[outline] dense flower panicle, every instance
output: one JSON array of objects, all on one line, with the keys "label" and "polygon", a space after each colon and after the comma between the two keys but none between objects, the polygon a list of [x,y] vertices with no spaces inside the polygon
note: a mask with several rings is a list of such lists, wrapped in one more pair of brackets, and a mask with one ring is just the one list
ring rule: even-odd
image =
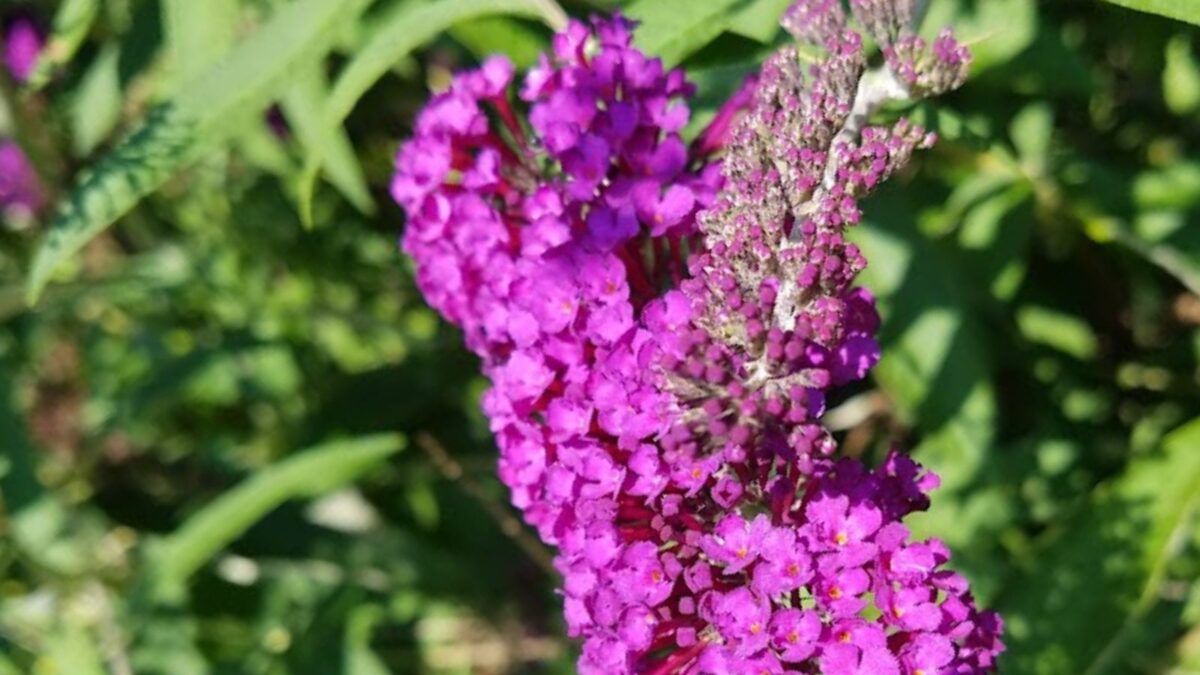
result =
[{"label": "dense flower panicle", "polygon": [[[901,519],[926,507],[937,478],[896,453],[876,470],[836,456],[837,442],[820,422],[829,390],[864,377],[879,357],[874,299],[853,281],[866,262],[843,233],[860,218],[857,201],[933,138],[907,121],[888,127],[864,127],[862,42],[835,1],[805,0],[788,11],[783,24],[799,38],[826,48],[821,61],[804,65],[792,48],[776,54],[689,149],[678,135],[688,119],[686,79],[631,47],[631,24],[622,18],[570,24],[512,97],[513,68],[500,58],[459,76],[425,108],[398,158],[393,193],[409,215],[403,246],[416,262],[418,284],[433,306],[461,328],[492,383],[483,404],[500,449],[499,473],[528,522],[557,550],[569,633],[583,639],[581,673],[968,673],[989,671],[1001,649],[999,617],[976,611],[964,578],[943,568],[950,554],[938,541],[912,541]],[[855,0],[858,18],[886,50],[911,38],[905,3]],[[956,44],[942,43],[933,59],[904,57],[916,76],[890,73],[910,95],[924,95],[955,82],[928,72],[967,59]],[[708,158],[723,146],[723,165]]]},{"label": "dense flower panicle", "polygon": [[18,145],[12,141],[0,139],[0,211],[26,217],[32,215],[44,206],[45,200],[39,179],[27,157]]},{"label": "dense flower panicle", "polygon": [[555,39],[555,51],[526,76],[519,96],[528,106],[529,127],[523,125],[507,92],[514,79],[510,64],[500,58],[487,61],[479,70],[461,75],[420,114],[413,139],[399,153],[393,193],[410,215],[403,246],[418,262],[417,280],[431,304],[462,328],[495,385],[485,403],[502,450],[501,473],[514,491],[514,501],[548,541],[557,543],[565,530],[563,508],[574,508],[577,473],[598,484],[583,491],[611,495],[620,487],[623,471],[609,451],[589,435],[594,422],[608,428],[643,429],[641,437],[658,429],[666,396],[650,387],[632,388],[640,368],[629,345],[650,339],[647,331],[635,331],[635,312],[684,272],[680,254],[694,232],[695,212],[712,201],[720,175],[714,166],[691,171],[689,153],[678,132],[689,119],[683,99],[691,89],[678,71],[669,72],[631,47],[630,24],[619,18],[595,23],[594,33],[576,22]]},{"label": "dense flower panicle", "polygon": [[35,19],[26,13],[18,12],[9,17],[3,24],[2,44],[4,65],[11,77],[18,82],[24,83],[32,74],[45,43],[45,34]]}]

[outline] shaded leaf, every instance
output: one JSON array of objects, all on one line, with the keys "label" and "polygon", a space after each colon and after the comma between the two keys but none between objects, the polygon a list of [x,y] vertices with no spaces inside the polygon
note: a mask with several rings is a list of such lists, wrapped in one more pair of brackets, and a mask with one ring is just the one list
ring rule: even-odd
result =
[{"label": "shaded leaf", "polygon": [[345,16],[363,8],[368,0],[301,0],[285,6],[251,38],[239,45],[229,57],[181,90],[177,96],[152,110],[140,127],[83,176],[72,195],[65,201],[35,256],[27,278],[28,301],[35,302],[59,265],[177,172],[236,133],[238,120],[255,119],[286,84],[292,68],[323,58]]},{"label": "shaded leaf", "polygon": [[1110,672],[1124,640],[1138,630],[1138,623],[1160,600],[1160,587],[1166,578],[1167,566],[1177,552],[1200,502],[1200,418],[1172,432],[1164,441],[1160,452],[1134,459],[1125,474],[1098,489],[1085,509],[1035,556],[1036,564],[1015,580],[1001,607],[1009,627],[1010,651],[1003,664],[1014,672],[1045,674]]}]

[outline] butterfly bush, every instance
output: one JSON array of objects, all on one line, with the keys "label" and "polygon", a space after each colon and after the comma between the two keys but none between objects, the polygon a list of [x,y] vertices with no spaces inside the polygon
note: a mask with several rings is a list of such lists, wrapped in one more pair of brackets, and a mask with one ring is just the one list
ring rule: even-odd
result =
[{"label": "butterfly bush", "polygon": [[400,149],[391,192],[409,215],[402,246],[415,261],[417,283],[431,305],[461,329],[492,385],[482,402],[500,450],[499,472],[528,523],[556,549],[568,631],[583,642],[580,673],[743,673],[912,674],[989,672],[1001,650],[999,616],[976,609],[965,578],[945,568],[950,552],[939,540],[915,541],[901,520],[927,507],[938,478],[897,452],[875,469],[837,454],[837,442],[821,421],[830,392],[863,378],[879,358],[875,300],[854,281],[867,262],[844,234],[861,216],[857,201],[935,139],[909,121],[871,127],[868,118],[886,101],[938,94],[962,84],[970,56],[947,32],[929,45],[911,32],[911,1],[853,0],[857,22],[882,49],[884,66],[868,70],[863,42],[836,0],[801,0],[788,9],[782,22],[798,43],[773,55],[690,147],[681,138],[693,89],[680,70],[667,70],[631,45],[632,24],[619,16],[571,23],[519,84],[510,63],[499,57],[459,76],[418,115],[413,138]]},{"label": "butterfly bush", "polygon": [[[0,138],[0,211],[27,216],[41,209],[44,205],[44,195],[37,175],[27,156],[15,142]],[[19,83],[24,83],[32,72],[44,44],[44,35],[32,17],[23,13],[16,13],[4,22],[2,41],[4,65],[9,77]]]}]

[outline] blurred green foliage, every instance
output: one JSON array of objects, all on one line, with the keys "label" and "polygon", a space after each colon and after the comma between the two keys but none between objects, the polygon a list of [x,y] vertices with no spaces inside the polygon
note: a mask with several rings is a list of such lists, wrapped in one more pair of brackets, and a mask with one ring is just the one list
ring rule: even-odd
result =
[{"label": "blurred green foliage", "polygon": [[[54,26],[53,47],[27,88],[4,84],[0,131],[25,145],[62,208],[37,219],[6,218],[0,239],[0,675],[201,674],[569,673],[573,665],[543,548],[514,522],[492,470],[494,451],[476,404],[484,385],[456,335],[423,306],[394,242],[404,219],[386,195],[392,154],[430,88],[486,53],[501,51],[529,64],[561,19],[553,2],[526,0],[67,0],[27,4]],[[943,488],[913,528],[946,539],[983,603],[1002,610],[1010,627],[1004,673],[1200,673],[1200,54],[1200,28],[1086,0],[931,0],[925,28],[954,24],[977,54],[971,82],[949,99],[909,111],[944,140],[875,198],[856,236],[872,262],[864,282],[882,298],[885,357],[871,382],[844,396],[830,416],[848,451],[871,459],[898,441],[943,475]],[[620,6],[646,23],[642,46],[688,68],[701,87],[693,131],[781,37],[773,22],[787,0],[564,2],[572,15]],[[1188,0],[1123,0],[1119,3],[1196,22]],[[274,102],[287,128],[264,117]]]}]

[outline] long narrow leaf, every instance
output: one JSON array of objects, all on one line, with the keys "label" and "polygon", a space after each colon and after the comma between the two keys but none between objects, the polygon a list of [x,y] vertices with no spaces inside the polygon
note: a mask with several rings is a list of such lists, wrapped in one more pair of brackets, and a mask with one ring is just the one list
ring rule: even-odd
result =
[{"label": "long narrow leaf", "polygon": [[[282,104],[285,116],[310,155],[317,155],[324,159],[330,181],[355,208],[366,215],[374,212],[374,206],[365,177],[349,138],[341,126],[325,124],[321,114],[327,99],[327,82],[322,64],[314,64],[300,73],[283,97]],[[301,191],[301,216],[306,227],[312,227],[311,191]]]},{"label": "long narrow leaf", "polygon": [[167,538],[155,552],[157,567],[155,576],[156,590],[164,594],[175,594],[194,573],[256,522],[288,500],[321,495],[351,482],[405,447],[405,439],[393,433],[356,439],[332,442],[307,450],[276,465],[266,468],[220,497],[197,513],[181,528]]}]

